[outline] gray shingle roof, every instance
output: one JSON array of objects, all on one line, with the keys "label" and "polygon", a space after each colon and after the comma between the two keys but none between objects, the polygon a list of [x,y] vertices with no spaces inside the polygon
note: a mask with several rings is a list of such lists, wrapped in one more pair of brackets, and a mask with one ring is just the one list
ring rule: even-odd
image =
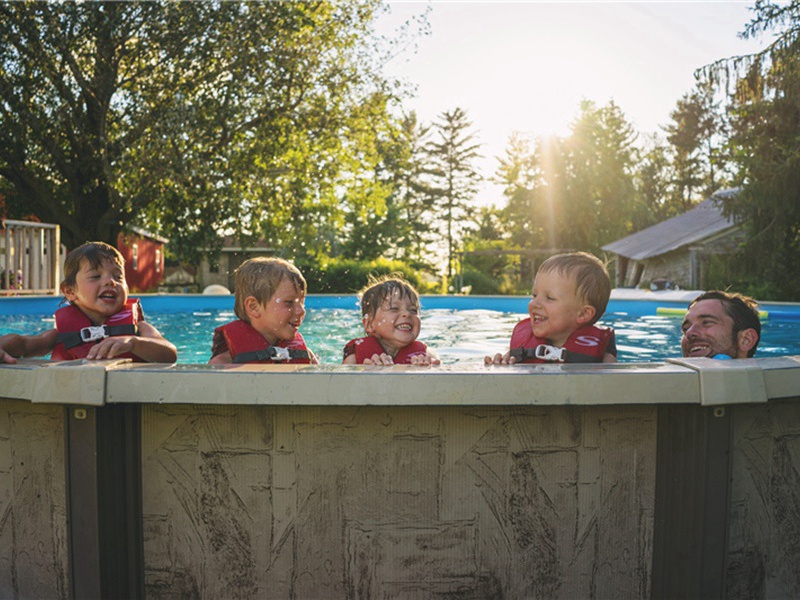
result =
[{"label": "gray shingle roof", "polygon": [[642,260],[658,256],[701,241],[736,226],[732,219],[723,216],[721,207],[715,203],[715,199],[721,200],[738,193],[738,189],[727,189],[716,193],[687,212],[647,228],[606,245],[601,249],[635,260]]}]

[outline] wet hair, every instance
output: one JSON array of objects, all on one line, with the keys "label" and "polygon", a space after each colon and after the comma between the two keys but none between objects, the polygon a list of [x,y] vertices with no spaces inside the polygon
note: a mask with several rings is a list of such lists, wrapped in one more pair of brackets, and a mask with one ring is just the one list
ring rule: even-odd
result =
[{"label": "wet hair", "polygon": [[378,309],[386,300],[391,299],[395,292],[402,298],[410,300],[419,309],[420,305],[419,294],[415,288],[399,274],[391,274],[376,278],[371,276],[367,284],[358,294],[361,306],[362,317],[374,317]]},{"label": "wet hair", "polygon": [[121,253],[114,247],[104,242],[87,242],[72,250],[66,255],[64,265],[64,277],[61,283],[61,289],[75,287],[77,275],[80,270],[82,261],[86,260],[93,269],[99,269],[104,261],[109,261],[119,266],[122,270],[124,275],[125,260]]},{"label": "wet hair", "polygon": [[747,357],[753,357],[761,337],[761,323],[757,303],[753,298],[737,293],[718,290],[710,290],[697,297],[689,304],[689,308],[703,300],[719,300],[725,312],[733,321],[733,338],[736,343],[738,333],[743,330],[752,328],[757,332],[756,344],[748,351]]},{"label": "wet hair", "polygon": [[296,290],[305,295],[307,290],[307,284],[302,274],[294,265],[283,259],[271,257],[255,257],[245,261],[235,270],[235,299],[234,310],[237,317],[242,320],[249,323],[244,304],[246,297],[253,296],[260,304],[265,305],[272,297],[285,279],[290,279]]},{"label": "wet hair", "polygon": [[538,272],[555,272],[575,278],[577,294],[586,302],[595,308],[595,314],[590,324],[595,323],[605,312],[611,294],[611,283],[608,271],[604,263],[594,255],[583,252],[574,252],[551,256],[540,265]]}]

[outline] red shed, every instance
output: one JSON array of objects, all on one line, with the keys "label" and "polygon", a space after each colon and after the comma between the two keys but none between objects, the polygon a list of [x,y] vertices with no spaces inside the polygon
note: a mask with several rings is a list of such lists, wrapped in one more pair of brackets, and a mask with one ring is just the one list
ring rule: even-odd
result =
[{"label": "red shed", "polygon": [[135,292],[145,292],[155,290],[162,281],[164,274],[164,245],[169,240],[154,235],[138,227],[129,227],[127,231],[120,233],[117,240],[117,248],[123,256],[126,263],[125,274],[130,291]]}]

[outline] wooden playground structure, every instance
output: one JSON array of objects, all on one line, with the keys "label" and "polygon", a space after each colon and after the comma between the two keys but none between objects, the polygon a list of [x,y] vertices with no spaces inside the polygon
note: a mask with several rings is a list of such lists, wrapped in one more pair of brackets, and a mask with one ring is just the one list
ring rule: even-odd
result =
[{"label": "wooden playground structure", "polygon": [[0,296],[38,294],[59,294],[61,259],[60,226],[54,224],[12,220],[3,220],[0,232]]}]

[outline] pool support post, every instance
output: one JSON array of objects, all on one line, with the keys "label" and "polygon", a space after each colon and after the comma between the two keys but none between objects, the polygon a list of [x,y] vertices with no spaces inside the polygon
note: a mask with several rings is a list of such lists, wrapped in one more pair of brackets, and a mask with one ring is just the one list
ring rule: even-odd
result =
[{"label": "pool support post", "polygon": [[67,461],[69,544],[71,563],[72,598],[144,598],[144,565],[142,524],[140,407],[136,405],[107,405],[99,407],[67,407]]},{"label": "pool support post", "polygon": [[652,586],[651,595],[653,599],[692,598],[724,598],[727,564],[728,520],[731,468],[731,422],[734,406],[663,405],[658,407],[658,414]]}]

